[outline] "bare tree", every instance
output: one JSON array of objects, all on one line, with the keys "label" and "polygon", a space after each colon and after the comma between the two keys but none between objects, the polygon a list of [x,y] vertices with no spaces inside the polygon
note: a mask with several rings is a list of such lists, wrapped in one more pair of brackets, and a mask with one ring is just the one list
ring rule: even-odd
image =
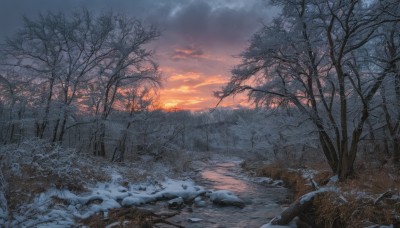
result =
[{"label": "bare tree", "polygon": [[[389,133],[388,135],[392,145],[392,161],[398,165],[400,157],[400,65],[400,32],[398,28],[400,23],[396,21],[387,24],[380,29],[386,31],[382,33],[381,39],[378,45],[385,48],[378,49],[379,57],[376,61],[380,64],[389,66],[390,72],[389,76],[384,81],[381,88],[380,95],[382,101],[381,105],[387,129]],[[391,12],[399,11],[400,7],[398,5],[393,7]]]},{"label": "bare tree", "polygon": [[145,119],[149,112],[151,112],[152,104],[155,104],[154,99],[157,99],[157,97],[151,89],[145,87],[142,89],[133,88],[123,91],[128,98],[125,104],[124,111],[128,113],[128,117],[126,121],[126,127],[122,130],[113,154],[111,161],[121,162],[124,161],[125,152],[128,146],[127,144],[128,140],[129,132],[132,126],[135,122],[137,123]]},{"label": "bare tree", "polygon": [[[34,112],[35,128],[35,135],[40,138],[48,137],[52,142],[62,141],[67,130],[76,125],[74,115],[81,112],[95,116],[91,147],[95,155],[105,156],[105,140],[106,122],[111,112],[128,99],[123,91],[131,89],[138,90],[144,86],[156,88],[160,85],[160,76],[157,65],[153,58],[153,52],[147,49],[146,45],[161,35],[155,26],[146,26],[139,20],[109,12],[96,15],[87,10],[83,10],[67,15],[61,12],[41,14],[35,19],[24,18],[24,25],[16,35],[7,39],[2,52],[4,59],[2,66],[13,70],[15,77],[29,87],[21,88],[24,92],[23,96],[27,98],[27,103]],[[9,76],[5,75],[3,85],[7,85],[10,80],[6,80]]]},{"label": "bare tree", "polygon": [[325,157],[333,172],[337,173],[340,179],[344,180],[353,173],[353,166],[362,134],[364,125],[368,118],[371,109],[370,105],[381,85],[383,80],[391,70],[390,65],[376,65],[375,54],[371,49],[380,35],[380,27],[399,19],[397,14],[389,13],[387,9],[397,4],[390,1],[370,2],[345,0],[339,1],[279,0],[273,2],[281,6],[283,10],[281,16],[275,19],[271,25],[266,26],[254,35],[247,50],[240,55],[244,61],[233,70],[230,82],[221,91],[216,92],[216,96],[222,99],[228,96],[247,91],[252,99],[259,104],[268,105],[289,105],[294,106],[309,116],[319,135],[319,140]]},{"label": "bare tree", "polygon": [[107,49],[101,51],[107,51],[107,57],[97,66],[98,74],[98,78],[94,78],[89,82],[97,85],[96,87],[100,89],[101,93],[96,102],[99,108],[97,113],[98,117],[98,126],[93,136],[93,147],[95,155],[105,156],[106,155],[104,142],[105,134],[105,123],[110,114],[113,109],[119,94],[121,90],[140,85],[144,82],[150,83],[154,86],[160,85],[160,76],[158,72],[158,65],[152,60],[152,52],[145,49],[145,45],[157,38],[160,34],[155,27],[146,27],[140,21],[122,17],[111,17],[111,22],[114,28],[107,40]]}]

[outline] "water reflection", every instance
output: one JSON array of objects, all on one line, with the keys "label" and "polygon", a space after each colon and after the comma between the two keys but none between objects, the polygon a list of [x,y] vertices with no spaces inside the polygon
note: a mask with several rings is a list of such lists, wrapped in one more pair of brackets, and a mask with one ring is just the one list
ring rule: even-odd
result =
[{"label": "water reflection", "polygon": [[229,190],[237,193],[241,193],[245,192],[249,190],[249,184],[241,180],[231,176],[232,174],[225,168],[229,167],[233,167],[236,165],[233,163],[223,163],[218,165],[218,166],[211,170],[205,170],[201,172],[201,178],[208,181],[212,188],[218,190]]},{"label": "water reflection", "polygon": [[[287,190],[283,188],[271,188],[251,182],[246,177],[237,162],[233,161],[223,162],[216,161],[212,166],[203,167],[199,174],[195,179],[196,183],[208,189],[229,190],[233,192],[247,203],[244,208],[232,207],[224,207],[216,206],[209,202],[207,206],[203,207],[192,206],[184,209],[177,215],[169,220],[184,227],[193,228],[217,228],[240,227],[259,227],[263,224],[267,223],[272,218],[280,214],[282,209],[279,203],[286,198]],[[198,223],[192,223],[188,222],[188,218],[199,218],[204,220]],[[170,228],[170,226],[159,226],[163,228]]]}]

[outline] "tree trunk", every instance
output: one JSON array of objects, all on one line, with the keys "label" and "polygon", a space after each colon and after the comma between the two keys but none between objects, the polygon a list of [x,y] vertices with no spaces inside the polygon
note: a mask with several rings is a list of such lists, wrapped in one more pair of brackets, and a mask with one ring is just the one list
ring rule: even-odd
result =
[{"label": "tree trunk", "polygon": [[113,156],[111,161],[117,162],[121,162],[124,160],[124,156],[126,148],[126,142],[128,134],[128,130],[130,127],[132,122],[128,122],[128,123],[119,140],[117,146],[114,151]]},{"label": "tree trunk", "polygon": [[350,158],[347,154],[343,154],[340,161],[337,173],[340,181],[344,181],[345,180],[352,175],[353,175],[354,172],[353,167],[353,163]]},{"label": "tree trunk", "polygon": [[48,119],[50,111],[50,107],[52,99],[53,89],[55,80],[54,73],[52,73],[51,78],[49,84],[49,93],[46,102],[45,111],[44,116],[41,123],[38,123],[37,128],[36,136],[42,139],[44,135],[44,133],[49,121]]},{"label": "tree trunk", "polygon": [[104,157],[106,156],[105,143],[105,125],[102,120],[102,122],[101,123],[97,123],[96,130],[93,134],[92,139],[92,143],[91,143],[93,146],[93,155],[96,156],[100,156]]},{"label": "tree trunk", "polygon": [[124,131],[121,138],[119,139],[118,144],[114,151],[113,156],[111,160],[111,161],[116,162],[122,162],[124,160],[124,156],[126,147],[127,131]]},{"label": "tree trunk", "polygon": [[61,142],[62,142],[64,137],[66,125],[67,120],[68,116],[67,112],[64,111],[64,113],[63,118],[61,123],[60,132],[58,137],[58,141]]},{"label": "tree trunk", "polygon": [[54,127],[52,139],[53,144],[55,141],[56,143],[57,138],[60,121],[60,118],[58,118]]},{"label": "tree trunk", "polygon": [[59,142],[62,142],[64,137],[65,132],[65,128],[67,120],[67,119],[66,115],[65,115],[62,122],[60,129],[60,131],[58,139]]},{"label": "tree trunk", "polygon": [[331,169],[334,173],[337,173],[338,169],[339,160],[335,149],[328,135],[324,132],[320,131],[319,134],[319,138],[322,149],[326,158]]},{"label": "tree trunk", "polygon": [[399,163],[400,157],[400,144],[399,139],[398,137],[394,137],[393,142],[393,150],[392,161],[395,165],[399,165],[400,161]]}]

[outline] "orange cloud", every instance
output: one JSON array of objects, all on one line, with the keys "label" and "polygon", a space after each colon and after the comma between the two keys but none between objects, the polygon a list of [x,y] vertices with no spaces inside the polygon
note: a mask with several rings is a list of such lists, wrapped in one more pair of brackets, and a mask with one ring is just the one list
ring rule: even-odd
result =
[{"label": "orange cloud", "polygon": [[213,90],[217,89],[228,81],[227,77],[220,75],[205,75],[204,73],[192,72],[187,72],[185,73],[172,73],[164,87],[165,88],[160,91],[161,103],[164,109],[179,109],[200,110],[206,108],[212,108],[218,103],[218,99],[213,97]]},{"label": "orange cloud", "polygon": [[[164,75],[166,79],[163,84],[163,88],[159,91],[160,97],[160,104],[163,109],[168,110],[202,110],[215,107],[218,104],[219,100],[213,96],[213,92],[219,89],[229,81],[229,74],[230,66],[236,64],[237,59],[233,58],[232,56],[224,57],[217,52],[210,55],[200,51],[193,46],[182,48],[175,48],[173,51],[175,57],[186,61],[175,61],[171,56],[171,51],[166,51],[161,57],[163,60],[161,71]],[[220,107],[225,107],[248,106],[245,98],[240,100],[238,95],[235,99],[227,99],[220,104]],[[188,61],[191,59],[197,61]]]},{"label": "orange cloud", "polygon": [[200,58],[204,55],[204,51],[198,47],[196,47],[193,45],[182,48],[175,49],[171,56],[173,60],[191,59],[195,59]]},{"label": "orange cloud", "polygon": [[196,80],[200,78],[200,74],[193,72],[188,72],[184,74],[175,74],[168,78],[168,80],[173,81],[183,81],[185,82],[189,80]]},{"label": "orange cloud", "polygon": [[215,76],[211,76],[204,81],[194,86],[193,87],[193,88],[197,88],[210,85],[222,85],[227,83],[228,81],[229,80],[219,75]]},{"label": "orange cloud", "polygon": [[206,98],[198,97],[193,97],[191,98],[186,98],[188,99],[183,98],[179,99],[180,98],[172,99],[167,99],[166,101],[162,102],[162,105],[164,109],[171,109],[175,108],[182,109],[197,110],[205,108],[202,106],[198,106],[198,105],[206,100]]},{"label": "orange cloud", "polygon": [[197,91],[193,89],[192,88],[192,87],[184,85],[183,86],[179,86],[178,88],[165,89],[164,92],[169,93],[182,93],[186,94],[189,93],[193,93]]}]

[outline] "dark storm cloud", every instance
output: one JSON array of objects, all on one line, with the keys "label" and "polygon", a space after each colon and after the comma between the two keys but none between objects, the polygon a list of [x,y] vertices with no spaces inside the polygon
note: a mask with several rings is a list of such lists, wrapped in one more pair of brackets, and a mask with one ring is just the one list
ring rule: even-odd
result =
[{"label": "dark storm cloud", "polygon": [[151,0],[1,0],[0,13],[0,38],[11,35],[22,23],[22,16],[35,17],[39,12],[54,11],[61,11],[68,14],[83,7],[95,12],[107,11],[111,10],[116,12],[120,12],[133,17],[146,19],[146,18],[151,17],[151,22],[158,22],[154,16],[166,18],[173,9],[181,4],[185,0],[169,0],[165,1]]},{"label": "dark storm cloud", "polygon": [[[244,7],[239,4],[236,8],[234,5],[230,7],[222,4],[217,5],[213,5],[212,1],[192,1],[181,8],[167,20],[166,26],[169,33],[173,33],[175,39],[178,34],[181,42],[194,43],[201,45],[211,45],[243,43],[263,22],[267,21],[274,12],[268,8],[263,0],[247,0],[248,6]],[[232,2],[242,2],[240,1],[229,1]],[[222,3],[225,1],[218,1]]]},{"label": "dark storm cloud", "polygon": [[61,11],[70,12],[83,7],[96,11],[112,10],[124,13],[158,25],[170,39],[178,39],[179,41],[194,42],[202,44],[215,44],[228,42],[233,43],[241,41],[249,36],[260,24],[261,20],[267,20],[273,12],[270,7],[266,6],[265,0],[182,0],[116,0],[112,1],[108,0],[1,0],[0,15],[0,20],[1,36],[12,34],[21,24],[21,16],[25,15],[29,17],[35,16],[39,11],[43,12],[48,11]]}]

